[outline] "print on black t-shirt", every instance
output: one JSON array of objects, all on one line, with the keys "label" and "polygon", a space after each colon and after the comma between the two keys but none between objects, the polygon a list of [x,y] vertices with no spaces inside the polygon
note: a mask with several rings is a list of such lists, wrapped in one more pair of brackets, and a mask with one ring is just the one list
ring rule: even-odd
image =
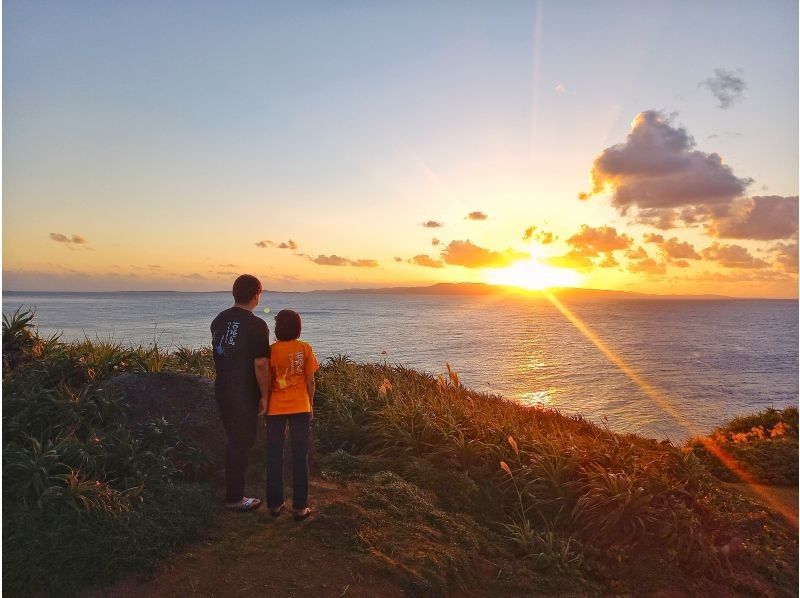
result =
[{"label": "print on black t-shirt", "polygon": [[255,375],[254,359],[268,357],[270,353],[268,328],[266,322],[246,309],[233,307],[220,313],[211,324],[213,355],[217,377],[215,385],[218,391],[226,393],[241,394],[258,397],[260,393]]}]

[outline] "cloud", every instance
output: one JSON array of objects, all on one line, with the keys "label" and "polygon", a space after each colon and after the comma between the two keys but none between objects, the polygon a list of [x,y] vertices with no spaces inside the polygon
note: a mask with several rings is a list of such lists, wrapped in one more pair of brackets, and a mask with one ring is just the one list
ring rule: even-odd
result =
[{"label": "cloud", "polygon": [[592,170],[593,187],[590,193],[579,194],[579,198],[584,200],[610,189],[612,205],[624,216],[633,208],[638,221],[653,224],[664,229],[676,226],[676,221],[695,222],[726,215],[733,201],[744,193],[752,179],[736,177],[730,167],[723,164],[719,155],[696,150],[694,140],[684,128],[672,124],[667,116],[660,112],[651,110],[637,115],[625,142],[607,148],[595,159]]},{"label": "cloud", "polygon": [[356,260],[351,260],[350,265],[354,267],[364,267],[371,268],[378,267],[379,263],[373,259],[358,259]]},{"label": "cloud", "polygon": [[[571,249],[565,254],[560,256],[553,256],[547,259],[548,263],[560,267],[564,267],[581,270],[589,270],[595,265],[602,267],[610,267],[618,265],[612,254],[616,250],[628,249],[633,244],[633,239],[625,234],[619,234],[615,228],[607,226],[593,227],[583,224],[579,232],[565,240]],[[596,257],[605,253],[605,258],[596,264],[590,259]]]},{"label": "cloud", "polygon": [[579,250],[573,249],[566,254],[559,256],[552,256],[546,259],[546,262],[557,267],[567,268],[584,271],[591,270],[594,266],[592,260],[586,255]]},{"label": "cloud", "polygon": [[796,237],[798,232],[798,196],[774,196],[756,196],[737,201],[728,215],[713,220],[709,227],[710,234],[720,238],[751,239],[756,240],[772,240]]},{"label": "cloud", "polygon": [[627,267],[630,272],[637,273],[643,273],[653,275],[662,275],[666,273],[666,263],[662,262],[657,262],[651,258],[646,258],[644,259],[630,262]]},{"label": "cloud", "polygon": [[365,267],[376,267],[380,265],[376,260],[368,259],[363,259],[353,260],[339,256],[334,254],[328,255],[319,254],[316,258],[302,253],[302,257],[305,257],[317,265],[330,266],[342,266]]},{"label": "cloud", "polygon": [[629,249],[624,255],[629,259],[637,260],[642,259],[648,258],[649,256],[646,250],[643,247],[639,246],[635,249]]},{"label": "cloud", "polygon": [[566,92],[566,88],[562,83],[558,83],[555,87],[554,90],[558,93],[564,93]]},{"label": "cloud", "polygon": [[673,265],[682,268],[690,267],[691,264],[686,260],[682,259],[678,259],[680,260],[674,260],[670,262]]},{"label": "cloud", "polygon": [[422,224],[423,227],[428,228],[439,228],[444,226],[443,223],[437,221],[431,220],[430,220],[423,223]]},{"label": "cloud", "polygon": [[690,243],[680,241],[675,237],[673,237],[668,240],[662,242],[659,246],[663,253],[671,259],[685,259],[700,260],[701,257]]},{"label": "cloud", "polygon": [[281,249],[289,249],[293,250],[297,249],[297,244],[293,240],[289,239],[288,241],[284,242],[276,243],[272,241],[268,240],[264,240],[256,242],[255,245],[260,248],[264,248],[275,247]]},{"label": "cloud", "polygon": [[228,263],[226,264],[220,264],[216,265],[219,267],[228,268],[238,268],[238,264]]},{"label": "cloud", "polygon": [[598,263],[597,262],[597,266],[603,268],[614,267],[619,265],[619,263],[614,257],[612,252],[606,252],[603,260]]},{"label": "cloud", "polygon": [[480,211],[473,211],[468,214],[465,218],[470,220],[477,221],[482,221],[486,220],[489,216],[485,213]]},{"label": "cloud", "polygon": [[67,235],[60,233],[54,233],[50,232],[49,235],[50,239],[56,242],[71,245],[83,245],[87,244],[87,240],[79,235]]},{"label": "cloud", "polygon": [[527,241],[533,239],[543,245],[551,243],[555,238],[552,232],[549,232],[538,230],[536,226],[531,226],[524,230],[522,241]]},{"label": "cloud", "polygon": [[768,250],[771,253],[777,253],[775,261],[786,273],[798,273],[798,244],[794,243],[788,244],[779,242]]},{"label": "cloud", "polygon": [[567,243],[577,249],[581,249],[588,256],[595,256],[601,252],[606,252],[623,249],[630,247],[633,241],[627,234],[618,234],[615,228],[607,226],[603,226],[595,228],[584,224],[578,233],[567,239]]},{"label": "cloud", "polygon": [[665,239],[661,234],[645,233],[643,237],[645,243],[663,243]]},{"label": "cloud", "polygon": [[206,277],[200,274],[195,272],[196,273],[186,274],[181,274],[180,277],[182,278],[194,280],[204,280],[207,278]]},{"label": "cloud", "polygon": [[526,252],[520,252],[509,248],[502,251],[492,251],[473,244],[470,240],[462,241],[458,240],[450,243],[441,253],[442,259],[446,264],[462,266],[468,268],[500,268],[510,265],[513,261],[529,258],[530,254]]},{"label": "cloud", "polygon": [[232,271],[216,271],[213,273],[219,276],[235,276],[239,273]]},{"label": "cloud", "polygon": [[420,266],[434,268],[443,268],[444,264],[441,260],[437,260],[425,254],[421,254],[413,257],[408,260],[407,259],[408,263]]},{"label": "cloud", "polygon": [[722,69],[714,69],[714,77],[710,77],[699,83],[698,86],[707,88],[715,97],[719,103],[719,107],[723,109],[728,109],[734,104],[742,99],[746,86],[744,80],[733,72]]},{"label": "cloud", "polygon": [[160,269],[163,267],[160,265],[152,264],[148,264],[148,266],[147,267],[152,270]]},{"label": "cloud", "polygon": [[401,257],[395,257],[392,259],[396,262],[402,262],[403,260],[403,258]]},{"label": "cloud", "polygon": [[765,260],[752,256],[746,248],[738,245],[727,245],[714,242],[711,246],[706,248],[701,251],[702,257],[708,260],[717,262],[724,267],[733,268],[743,268],[748,269],[769,267],[769,265]]},{"label": "cloud", "polygon": [[441,244],[441,242],[437,237],[436,239],[435,237],[431,239],[431,245],[435,247]]}]

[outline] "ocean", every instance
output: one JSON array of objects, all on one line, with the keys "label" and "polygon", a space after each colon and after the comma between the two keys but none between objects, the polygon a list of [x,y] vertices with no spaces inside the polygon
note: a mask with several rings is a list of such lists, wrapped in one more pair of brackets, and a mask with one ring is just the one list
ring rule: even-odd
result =
[{"label": "ocean", "polygon": [[[303,319],[302,339],[311,343],[320,360],[343,353],[355,360],[405,365],[435,374],[444,372],[447,361],[458,373],[463,384],[480,391],[499,394],[522,403],[543,405],[583,416],[613,430],[680,442],[695,432],[707,432],[732,417],[772,406],[798,405],[798,301],[746,300],[617,299],[608,301],[572,300],[564,303],[584,326],[577,326],[546,300],[487,296],[312,293],[267,293],[256,311],[273,329],[273,316],[283,307],[298,311]],[[161,348],[198,347],[210,345],[209,325],[215,314],[233,304],[229,293],[85,293],[3,292],[3,313],[13,312],[18,306],[35,307],[40,335],[61,334],[62,340],[109,338],[129,344],[158,344]],[[603,353],[580,328],[589,329],[609,350]],[[658,401],[641,389],[641,382],[656,390]]]}]

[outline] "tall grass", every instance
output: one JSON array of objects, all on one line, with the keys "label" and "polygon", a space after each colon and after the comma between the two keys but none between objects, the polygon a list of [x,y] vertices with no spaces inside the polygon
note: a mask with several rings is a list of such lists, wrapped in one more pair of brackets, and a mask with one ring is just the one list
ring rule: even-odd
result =
[{"label": "tall grass", "polygon": [[32,314],[20,311],[3,319],[4,356],[3,389],[3,479],[5,594],[72,594],[88,584],[108,581],[126,572],[149,567],[181,541],[194,536],[211,514],[211,493],[209,488],[186,482],[192,475],[192,465],[203,460],[191,439],[179,437],[172,423],[160,418],[129,426],[124,401],[102,389],[102,381],[120,371],[157,371],[193,362],[194,353],[186,351],[179,355],[165,355],[157,346],[131,349],[109,340],[61,344],[56,337],[41,340],[32,329]]},{"label": "tall grass", "polygon": [[399,462],[423,459],[443,468],[465,472],[481,490],[472,511],[485,526],[502,530],[507,540],[520,553],[540,565],[566,570],[589,567],[613,576],[634,565],[664,566],[685,575],[724,575],[728,563],[720,556],[732,533],[731,518],[749,508],[724,491],[692,450],[632,435],[615,434],[576,416],[566,416],[552,410],[522,406],[495,396],[465,390],[449,367],[447,375],[434,377],[401,367],[354,363],[342,356],[330,360],[320,372],[317,437],[324,450],[342,449],[354,453],[377,456]]}]

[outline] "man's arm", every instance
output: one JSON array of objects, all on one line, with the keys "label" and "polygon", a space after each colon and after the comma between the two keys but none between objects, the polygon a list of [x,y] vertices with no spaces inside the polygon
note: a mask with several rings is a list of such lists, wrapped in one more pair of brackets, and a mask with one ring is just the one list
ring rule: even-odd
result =
[{"label": "man's arm", "polygon": [[269,398],[269,394],[271,386],[271,376],[270,361],[269,357],[255,358],[254,363],[255,373],[261,395],[259,403],[259,410],[258,415],[266,415],[268,407]]}]

